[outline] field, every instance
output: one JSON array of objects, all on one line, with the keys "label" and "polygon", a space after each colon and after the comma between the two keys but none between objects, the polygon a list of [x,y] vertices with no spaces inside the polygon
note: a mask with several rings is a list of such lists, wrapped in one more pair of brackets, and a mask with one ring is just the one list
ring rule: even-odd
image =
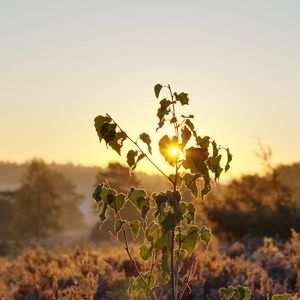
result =
[{"label": "field", "polygon": [[[127,290],[130,277],[136,275],[135,270],[126,256],[123,249],[115,245],[106,243],[101,246],[86,245],[70,250],[57,248],[49,252],[38,246],[32,246],[21,251],[19,255],[13,259],[8,257],[0,259],[0,300],[20,299],[48,299],[130,299]],[[264,238],[263,245],[258,246],[260,242],[257,238],[252,240],[246,245],[239,242],[223,244],[219,244],[216,237],[208,249],[197,249],[197,266],[195,275],[190,285],[191,292],[186,292],[184,299],[209,299],[214,300],[223,299],[218,289],[223,286],[243,284],[252,290],[252,299],[267,299],[275,293],[287,292],[292,295],[291,299],[300,299],[300,235],[293,231],[290,239],[285,242],[277,242],[271,238]],[[186,260],[180,276],[181,284],[185,277],[190,265],[188,260]],[[164,289],[158,299],[168,299],[168,290]]]}]

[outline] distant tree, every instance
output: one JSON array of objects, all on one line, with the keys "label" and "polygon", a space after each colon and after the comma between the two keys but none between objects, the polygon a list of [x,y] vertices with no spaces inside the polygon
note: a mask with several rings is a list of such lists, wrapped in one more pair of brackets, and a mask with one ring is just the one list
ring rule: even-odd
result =
[{"label": "distant tree", "polygon": [[102,182],[108,181],[110,186],[115,189],[124,193],[126,193],[130,187],[139,185],[139,181],[136,178],[134,174],[131,174],[131,176],[128,176],[129,171],[130,171],[129,167],[123,165],[117,162],[110,162],[107,168],[99,172],[96,177],[96,184],[98,184]]},{"label": "distant tree", "polygon": [[75,192],[75,189],[71,182],[62,175],[49,169],[43,161],[34,159],[30,162],[22,180],[22,186],[16,191],[12,227],[13,232],[16,238],[25,239],[33,238],[37,240],[47,237],[53,233],[62,230],[64,226],[68,226],[68,229],[76,224],[83,224],[83,217],[79,210],[78,206],[81,196]]},{"label": "distant tree", "polygon": [[215,194],[209,195],[210,200],[203,205],[203,209],[207,217],[215,226],[217,232],[237,238],[241,238],[246,235],[261,236],[271,236],[288,237],[293,227],[296,231],[300,231],[300,204],[294,191],[273,177],[266,176],[262,177],[257,175],[248,175],[229,183],[223,195],[219,196]]},{"label": "distant tree", "polygon": [[83,195],[76,192],[75,186],[72,182],[59,172],[51,171],[52,179],[55,190],[59,197],[60,208],[59,221],[61,227],[65,230],[76,230],[81,228],[85,226],[84,219],[83,215],[79,208],[79,206],[83,199]]},{"label": "distant tree", "polygon": [[12,191],[1,191],[0,194],[0,241],[2,240],[6,240],[11,239],[11,233],[9,225],[11,223],[14,206],[14,194],[16,194]]}]

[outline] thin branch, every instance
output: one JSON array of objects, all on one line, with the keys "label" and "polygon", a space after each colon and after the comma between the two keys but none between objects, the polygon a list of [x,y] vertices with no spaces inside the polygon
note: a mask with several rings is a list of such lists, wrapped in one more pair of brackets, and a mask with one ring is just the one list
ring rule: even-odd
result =
[{"label": "thin branch", "polygon": [[127,237],[125,229],[123,229],[123,234],[125,242],[126,249],[125,247],[125,249],[131,261],[134,265],[137,272],[140,278],[141,278],[147,289],[150,294],[150,295],[153,299],[158,300],[157,298],[153,292],[149,287],[144,277],[140,271],[136,263],[131,254],[129,249]]},{"label": "thin branch", "polygon": [[189,287],[189,282],[190,282],[192,277],[193,277],[196,270],[196,267],[197,263],[195,259],[195,257],[194,256],[193,261],[189,270],[189,271],[188,275],[187,275],[183,286],[178,297],[178,300],[181,300],[187,287]]},{"label": "thin branch", "polygon": [[127,134],[119,125],[109,114],[106,114],[107,116],[111,118],[111,119],[117,126],[126,136],[141,152],[141,153],[145,155],[145,156],[152,165],[165,177],[170,181],[171,181],[173,185],[173,181],[154,163],[151,159],[142,149],[137,143],[137,142],[130,138]]}]

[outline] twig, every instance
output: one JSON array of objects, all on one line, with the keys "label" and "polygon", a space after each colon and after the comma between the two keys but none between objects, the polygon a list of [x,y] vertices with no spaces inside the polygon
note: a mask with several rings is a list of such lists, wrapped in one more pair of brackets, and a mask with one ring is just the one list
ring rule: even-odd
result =
[{"label": "twig", "polygon": [[126,136],[141,152],[141,153],[145,155],[145,156],[152,165],[165,177],[170,181],[171,181],[173,185],[173,181],[154,163],[151,159],[140,147],[137,143],[137,142],[130,138],[127,134],[112,117],[108,114],[106,114],[107,116],[111,118],[111,119],[117,126]]},{"label": "twig", "polygon": [[191,279],[194,275],[196,268],[197,263],[195,259],[196,258],[194,258],[190,268],[189,271],[189,272],[186,278],[183,286],[180,292],[180,295],[178,296],[178,300],[181,300],[187,287],[189,287],[189,283]]}]

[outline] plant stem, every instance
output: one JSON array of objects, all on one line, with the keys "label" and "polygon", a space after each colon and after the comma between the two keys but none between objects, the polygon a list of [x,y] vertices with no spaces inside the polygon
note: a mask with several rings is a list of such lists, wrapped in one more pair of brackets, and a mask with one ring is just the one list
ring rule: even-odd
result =
[{"label": "plant stem", "polygon": [[141,153],[145,155],[145,156],[152,165],[166,178],[173,184],[173,181],[154,163],[151,159],[140,147],[134,140],[130,138],[127,134],[119,125],[109,114],[106,114],[107,116],[111,118],[111,119],[117,126],[126,136],[139,150]]},{"label": "plant stem", "polygon": [[[148,284],[146,280],[140,271],[137,265],[135,260],[133,258],[130,251],[126,231],[123,226],[122,228],[124,239],[125,244],[122,243],[122,242],[117,239],[125,249],[129,258],[133,264],[139,276],[142,280],[146,287],[150,295],[154,300],[158,300],[157,298],[151,289],[150,289]],[[118,212],[117,216],[118,214],[119,219],[121,219],[121,216],[119,212]]]}]

